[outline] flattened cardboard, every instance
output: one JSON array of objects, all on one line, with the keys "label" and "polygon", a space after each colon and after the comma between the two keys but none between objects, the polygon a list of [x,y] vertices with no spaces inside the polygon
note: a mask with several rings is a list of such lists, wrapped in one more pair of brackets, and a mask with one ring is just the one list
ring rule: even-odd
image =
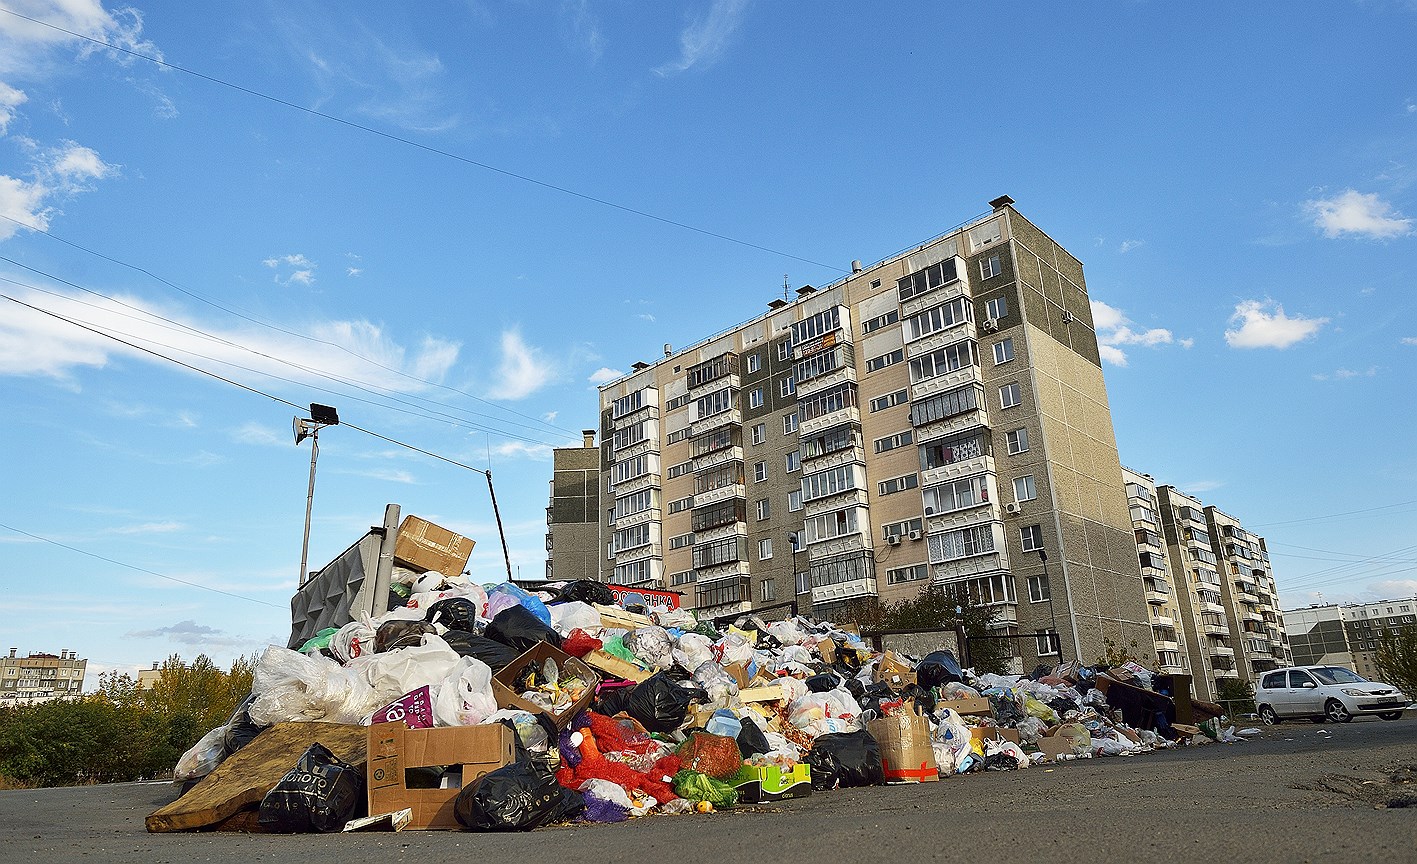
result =
[{"label": "flattened cardboard", "polygon": [[587,654],[583,659],[586,664],[599,671],[613,677],[638,683],[647,679],[653,675],[652,671],[646,670],[605,651],[598,649]]},{"label": "flattened cardboard", "polygon": [[867,730],[877,741],[881,751],[885,779],[889,782],[925,782],[938,781],[938,769],[931,742],[929,722],[924,716],[915,713],[907,704],[907,710],[867,722]]},{"label": "flattened cardboard", "polygon": [[502,724],[412,730],[399,723],[386,723],[368,727],[368,806],[371,813],[387,813],[407,808],[413,811],[407,828],[411,830],[460,829],[453,810],[459,789],[408,789],[405,778],[406,769],[419,767],[462,765],[462,785],[468,786],[489,772],[515,761],[515,733]]},{"label": "flattened cardboard", "polygon": [[887,650],[877,665],[872,679],[876,682],[884,682],[894,691],[898,691],[908,686],[916,683],[916,676],[912,666],[895,652]]},{"label": "flattened cardboard", "polygon": [[449,576],[456,576],[462,574],[474,545],[474,541],[418,517],[410,515],[405,517],[398,530],[394,552],[395,562],[423,571],[437,571]]},{"label": "flattened cardboard", "polygon": [[[601,679],[594,669],[580,660],[548,643],[539,642],[501,670],[495,673],[492,680],[493,695],[499,708],[520,710],[547,715],[560,730],[566,728],[574,717],[591,704]],[[515,689],[517,675],[530,663],[536,663],[539,668],[546,659],[554,659],[563,676],[569,674],[583,679],[588,686],[584,694],[566,709],[558,713],[551,712],[521,697]]]},{"label": "flattened cardboard", "polygon": [[1073,750],[1068,739],[1060,735],[1053,735],[1040,738],[1038,742],[1038,748],[1051,761],[1057,761],[1059,756],[1072,754]]},{"label": "flattened cardboard", "polygon": [[987,716],[992,717],[993,711],[989,700],[984,697],[976,697],[942,701],[938,703],[939,707],[953,709],[957,714],[964,715]]},{"label": "flattened cardboard", "polygon": [[1013,729],[989,726],[991,727],[971,727],[971,735],[974,740],[1004,739],[1016,744],[1021,744],[1021,739],[1017,730]]},{"label": "flattened cardboard", "polygon": [[762,686],[740,690],[739,695],[740,701],[747,703],[780,701],[783,697],[783,691],[780,685],[776,684]]}]

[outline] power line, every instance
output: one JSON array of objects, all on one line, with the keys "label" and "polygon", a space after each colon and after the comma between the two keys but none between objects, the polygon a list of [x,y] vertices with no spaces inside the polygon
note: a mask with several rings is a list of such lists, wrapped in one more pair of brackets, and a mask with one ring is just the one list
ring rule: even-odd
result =
[{"label": "power line", "polygon": [[108,563],[167,580],[188,586],[278,609],[287,608],[280,605],[230,592],[160,573],[100,555],[13,527],[0,522],[0,527],[21,535]]},{"label": "power line", "polygon": [[[138,272],[179,292],[236,317],[281,333],[336,349],[379,368],[412,381],[450,391],[504,412],[530,420],[557,431],[573,435],[573,431],[489,401],[461,389],[415,376],[354,351],[339,343],[291,330],[252,315],[238,308],[229,307],[179,285],[142,267],[94,250],[55,234],[45,229],[0,213],[1,218],[101,259]],[[122,301],[63,280],[11,259],[4,258],[13,264],[118,303]],[[203,332],[188,325],[178,324],[197,333]]]},{"label": "power line", "polygon": [[1353,515],[1368,513],[1416,504],[1416,500],[1344,512],[1340,513],[1290,520],[1256,524],[1248,527],[1257,528],[1320,521]]},{"label": "power line", "polygon": [[193,70],[93,37],[63,28],[49,22],[23,15],[11,9],[0,7],[0,11],[21,19],[127,55],[313,116],[392,141],[582,200],[678,228],[778,256],[829,269],[835,272],[844,272],[840,268],[685,223],[505,169],[371,127]]},{"label": "power line", "polygon": [[[0,293],[1,298],[65,322],[72,325],[195,372],[208,376],[246,391],[272,400],[304,412],[307,408],[280,397],[241,383],[121,338],[112,334],[59,314],[25,302],[9,295]],[[342,421],[340,425],[404,448],[430,457],[486,476],[488,472],[459,461],[381,434],[348,422]]]}]

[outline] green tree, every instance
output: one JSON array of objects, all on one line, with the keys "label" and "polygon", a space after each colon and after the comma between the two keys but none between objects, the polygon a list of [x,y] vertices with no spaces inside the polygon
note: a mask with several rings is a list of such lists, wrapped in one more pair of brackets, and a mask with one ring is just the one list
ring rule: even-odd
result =
[{"label": "green tree", "polygon": [[1401,628],[1386,628],[1380,631],[1375,644],[1374,657],[1375,665],[1382,680],[1398,688],[1410,698],[1417,698],[1417,626],[1408,626]]}]

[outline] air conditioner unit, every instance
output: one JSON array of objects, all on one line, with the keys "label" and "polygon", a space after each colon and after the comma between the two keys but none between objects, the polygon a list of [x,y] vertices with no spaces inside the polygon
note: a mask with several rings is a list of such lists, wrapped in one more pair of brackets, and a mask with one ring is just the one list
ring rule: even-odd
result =
[{"label": "air conditioner unit", "polygon": [[935,511],[932,506],[928,505],[924,507],[924,514],[927,516],[933,515]]},{"label": "air conditioner unit", "polygon": [[986,332],[994,332],[998,330],[999,326],[999,321],[995,318],[985,318],[981,325],[981,329]]},{"label": "air conditioner unit", "polygon": [[913,541],[918,541],[922,539],[923,535],[922,531],[918,530],[913,530],[909,532],[909,539]]},{"label": "air conditioner unit", "polygon": [[890,534],[885,537],[887,545],[896,546],[901,544],[901,539],[899,535],[894,534]]},{"label": "air conditioner unit", "polygon": [[1021,511],[1021,505],[1016,502],[1009,502],[1004,505],[1005,512],[1011,515],[1018,515]]}]

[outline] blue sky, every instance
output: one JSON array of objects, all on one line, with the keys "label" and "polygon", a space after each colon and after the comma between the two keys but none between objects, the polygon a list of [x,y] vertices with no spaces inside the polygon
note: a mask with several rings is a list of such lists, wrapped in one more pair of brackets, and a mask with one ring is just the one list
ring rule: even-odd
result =
[{"label": "blue sky", "polygon": [[[1411,595],[1417,590],[1417,458],[1413,454],[1417,249],[1417,6],[1402,2],[1223,4],[1114,3],[1058,7],[921,3],[605,2],[280,3],[100,5],[99,0],[0,0],[0,134],[0,292],[298,404],[332,403],[346,421],[494,473],[515,569],[541,574],[550,451],[596,423],[596,382],[757,314],[784,286],[832,282],[853,259],[879,260],[981,213],[1001,193],[1083,261],[1104,344],[1107,380],[1122,461],[1216,504],[1268,538],[1284,604]],[[76,649],[94,672],[204,651],[222,662],[285,638],[299,559],[309,449],[290,440],[292,409],[0,299],[0,564],[4,644],[25,652]],[[323,432],[310,559],[318,567],[380,519],[386,501],[475,538],[474,576],[493,582],[503,570],[483,477],[342,427]],[[11,15],[12,11],[125,50],[105,47]]]}]

